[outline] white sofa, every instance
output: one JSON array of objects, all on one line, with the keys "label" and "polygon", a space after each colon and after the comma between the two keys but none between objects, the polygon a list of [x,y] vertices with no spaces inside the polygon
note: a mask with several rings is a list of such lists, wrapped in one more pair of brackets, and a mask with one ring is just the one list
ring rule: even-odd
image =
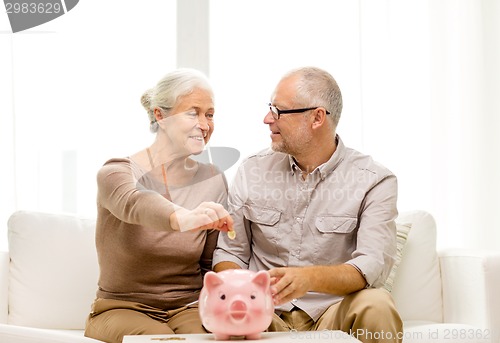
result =
[{"label": "white sofa", "polygon": [[[8,224],[9,252],[0,252],[0,343],[63,342],[98,342],[83,336],[84,323],[95,295],[98,270],[94,241],[94,220],[63,214],[54,214],[20,211],[10,217]],[[500,326],[500,251],[468,251],[460,250],[436,251],[436,225],[431,215],[422,211],[401,213],[397,223],[411,226],[401,261],[395,275],[392,293],[405,324],[404,343],[423,342],[498,342],[498,330]]]}]

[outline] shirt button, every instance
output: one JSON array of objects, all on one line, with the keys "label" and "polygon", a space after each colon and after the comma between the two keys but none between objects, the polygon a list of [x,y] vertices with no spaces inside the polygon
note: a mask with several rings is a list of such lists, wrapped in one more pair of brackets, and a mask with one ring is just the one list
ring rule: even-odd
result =
[{"label": "shirt button", "polygon": [[295,298],[291,300],[293,301],[291,302],[297,302],[297,299]]}]

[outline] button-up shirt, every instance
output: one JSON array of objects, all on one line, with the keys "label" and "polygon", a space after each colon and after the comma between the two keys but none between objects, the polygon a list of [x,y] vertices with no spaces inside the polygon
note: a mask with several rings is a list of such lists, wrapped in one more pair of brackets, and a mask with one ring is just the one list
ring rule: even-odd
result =
[{"label": "button-up shirt", "polygon": [[[214,254],[213,265],[223,261],[231,261],[244,268],[256,271],[280,267],[297,267],[301,266],[351,264],[365,277],[369,287],[378,287],[383,285],[391,269],[396,253],[396,232],[395,219],[397,215],[397,181],[395,175],[368,156],[345,146],[337,135],[337,148],[329,160],[318,167],[304,179],[301,170],[290,155],[273,151],[269,149],[248,157],[240,166],[229,192],[229,209],[234,221],[235,239],[231,240],[225,235],[219,235],[218,245]],[[316,321],[328,307],[343,298],[337,295],[309,292],[304,296],[276,308],[282,311],[290,311],[295,305],[306,312]]]}]

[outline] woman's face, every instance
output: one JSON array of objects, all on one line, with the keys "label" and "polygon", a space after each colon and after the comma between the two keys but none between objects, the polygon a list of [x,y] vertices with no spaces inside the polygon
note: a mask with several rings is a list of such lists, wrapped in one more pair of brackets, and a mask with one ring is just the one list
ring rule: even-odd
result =
[{"label": "woman's face", "polygon": [[178,148],[180,152],[185,152],[189,154],[198,154],[202,152],[206,143],[208,142],[214,129],[214,106],[212,96],[210,92],[199,88],[195,88],[192,93],[179,98],[177,104],[169,111],[170,115],[163,119],[162,123],[167,135],[170,139],[174,146]]}]

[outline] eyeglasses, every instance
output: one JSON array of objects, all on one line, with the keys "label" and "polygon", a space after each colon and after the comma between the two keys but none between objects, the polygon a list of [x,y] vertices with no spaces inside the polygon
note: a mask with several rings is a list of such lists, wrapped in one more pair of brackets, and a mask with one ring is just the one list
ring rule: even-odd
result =
[{"label": "eyeglasses", "polygon": [[[271,111],[272,115],[275,120],[278,120],[282,114],[302,113],[311,110],[317,109],[320,106],[297,109],[283,110],[279,109],[275,106],[270,103],[268,105]],[[327,115],[331,113],[330,112],[326,110],[325,110]]]}]

